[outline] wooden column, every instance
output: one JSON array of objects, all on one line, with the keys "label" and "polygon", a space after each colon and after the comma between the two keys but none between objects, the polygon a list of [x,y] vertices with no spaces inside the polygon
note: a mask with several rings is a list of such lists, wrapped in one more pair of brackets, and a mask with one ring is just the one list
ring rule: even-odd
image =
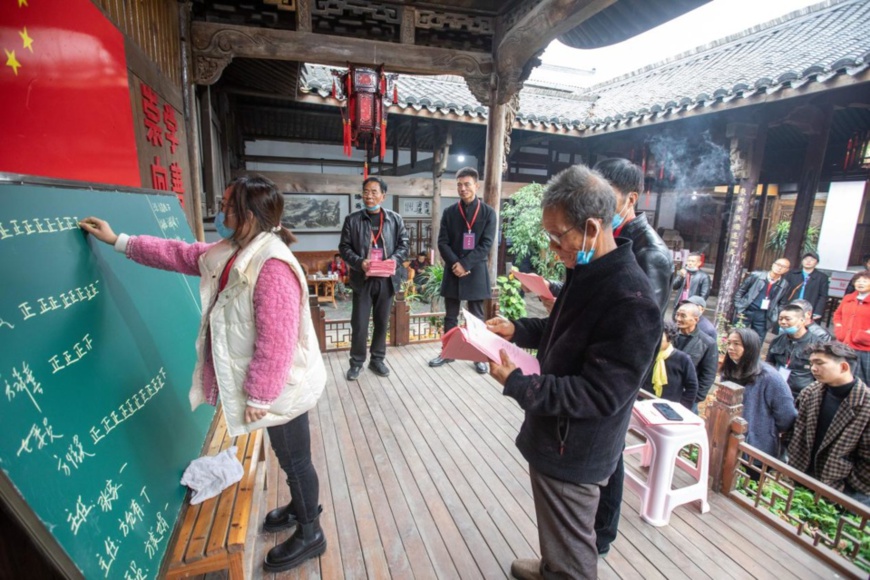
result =
[{"label": "wooden column", "polygon": [[404,346],[410,343],[409,329],[410,307],[406,301],[404,292],[398,292],[391,307],[390,326],[390,346]]},{"label": "wooden column", "polygon": [[739,450],[739,444],[745,440],[745,435],[748,430],[748,423],[741,417],[737,417],[731,422],[722,469],[721,480],[721,487],[719,491],[724,494],[730,493],[735,488],[735,470],[738,464]]},{"label": "wooden column", "polygon": [[[497,236],[500,231],[500,195],[502,184],[503,165],[505,156],[505,136],[507,105],[498,103],[496,90],[493,86],[490,93],[489,109],[487,125],[486,153],[483,178],[484,184],[484,192],[483,199],[485,203],[494,209],[496,217]],[[497,276],[497,258],[498,244],[496,239],[490,252],[489,263],[490,280],[494,287]]]},{"label": "wooden column", "polygon": [[202,135],[202,160],[203,194],[207,214],[216,211],[216,195],[219,199],[226,184],[215,182],[214,152],[216,145],[212,139],[212,117],[213,109],[211,101],[211,86],[206,86],[201,89],[199,96],[199,105],[201,120],[200,124]]},{"label": "wooden column", "polygon": [[711,294],[718,295],[721,281],[725,255],[727,251],[727,246],[726,242],[733,212],[734,194],[738,187],[737,184],[731,184],[728,189],[725,200],[725,205],[717,248],[717,257],[711,285]]},{"label": "wooden column", "polygon": [[732,420],[742,414],[744,387],[727,381],[713,385],[716,390],[716,399],[706,407],[706,427],[709,445],[709,462],[710,488],[714,491],[719,491],[721,487],[724,459],[730,433]]},{"label": "wooden column", "polygon": [[763,247],[765,241],[761,239],[767,204],[768,191],[769,183],[764,183],[762,187],[762,191],[758,201],[757,209],[756,213],[757,217],[757,222],[755,230],[753,234],[753,242],[750,251],[750,255],[748,261],[748,268],[751,272],[756,269],[756,263],[759,250],[759,246]]},{"label": "wooden column", "polygon": [[751,209],[762,165],[767,132],[767,124],[735,124],[728,125],[726,136],[731,139],[730,159],[732,176],[737,182],[737,191],[732,201],[729,229],[723,233],[722,238],[727,240],[726,250],[717,258],[717,268],[722,263],[715,321],[721,315],[727,323],[733,318],[733,297],[740,283],[745,262],[744,257],[748,231],[751,224]]},{"label": "wooden column", "polygon": [[794,212],[784,254],[791,262],[793,266],[799,264],[806,231],[809,225],[820,176],[823,166],[833,113],[833,107],[829,102],[818,106],[805,107],[791,117],[793,124],[799,124],[809,136],[806,152],[802,167],[802,174]]},{"label": "wooden column", "polygon": [[202,181],[200,140],[200,128],[198,120],[195,90],[192,73],[191,28],[191,6],[189,1],[179,5],[179,15],[181,43],[182,75],[182,85],[184,112],[185,130],[187,137],[189,160],[191,189],[185,194],[186,212],[190,226],[197,240],[204,241],[204,233],[202,217]]},{"label": "wooden column", "polygon": [[430,245],[437,255],[438,251],[438,238],[440,230],[440,223],[442,215],[442,197],[441,193],[442,187],[442,176],[446,169],[450,147],[452,143],[452,129],[449,123],[443,133],[436,125],[435,130],[437,137],[434,144],[432,169],[433,173],[433,189],[432,212],[430,239]]}]

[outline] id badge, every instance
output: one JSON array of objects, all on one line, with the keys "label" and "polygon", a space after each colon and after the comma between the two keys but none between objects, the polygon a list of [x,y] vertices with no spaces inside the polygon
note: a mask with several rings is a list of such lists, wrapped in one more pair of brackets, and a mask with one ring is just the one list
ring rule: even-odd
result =
[{"label": "id badge", "polygon": [[475,239],[476,237],[475,233],[472,232],[463,234],[462,247],[463,250],[473,250],[475,247]]},{"label": "id badge", "polygon": [[763,310],[768,310],[770,305],[770,299],[763,299],[761,303],[760,309]]},{"label": "id badge", "polygon": [[789,369],[785,367],[779,367],[778,370],[779,375],[783,378],[783,380],[787,382],[790,375],[792,371]]},{"label": "id badge", "polygon": [[369,259],[372,261],[382,261],[384,256],[384,250],[381,248],[374,248],[374,247],[370,249]]}]

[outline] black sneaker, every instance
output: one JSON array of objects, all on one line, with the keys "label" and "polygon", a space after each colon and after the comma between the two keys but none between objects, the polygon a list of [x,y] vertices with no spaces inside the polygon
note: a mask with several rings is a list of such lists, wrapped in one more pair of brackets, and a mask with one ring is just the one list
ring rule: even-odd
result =
[{"label": "black sneaker", "polygon": [[378,361],[372,360],[369,364],[369,369],[376,374],[382,377],[386,377],[390,375],[390,371],[383,361]]},{"label": "black sneaker", "polygon": [[352,365],[346,373],[346,380],[351,381],[357,380],[360,374],[362,367],[360,366],[354,366]]},{"label": "black sneaker", "polygon": [[439,367],[444,365],[450,363],[454,362],[454,359],[444,358],[443,359],[440,355],[435,358],[429,361],[428,364],[431,367]]}]

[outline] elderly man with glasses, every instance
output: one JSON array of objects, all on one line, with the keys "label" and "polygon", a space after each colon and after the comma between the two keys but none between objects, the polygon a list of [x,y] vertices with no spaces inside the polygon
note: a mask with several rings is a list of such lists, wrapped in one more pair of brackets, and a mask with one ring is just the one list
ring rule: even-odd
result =
[{"label": "elderly man with glasses", "polygon": [[661,313],[651,284],[633,256],[630,240],[613,237],[612,222],[616,207],[615,197],[608,182],[598,173],[578,164],[556,175],[547,186],[542,201],[542,224],[550,238],[550,246],[567,267],[566,281],[548,318],[524,318],[511,322],[497,317],[486,322],[489,329],[523,348],[536,348],[541,374],[525,375],[502,350],[500,364],[492,363],[489,374],[504,386],[503,394],[515,399],[526,414],[516,444],[528,463],[537,520],[541,559],[517,559],[510,568],[514,578],[597,578],[598,553],[594,525],[601,490],[618,466],[635,398],[662,339]]},{"label": "elderly man with glasses", "polygon": [[778,324],[779,307],[787,301],[788,291],[788,284],[783,276],[789,271],[790,261],[785,258],[779,258],[773,264],[769,272],[759,271],[751,273],[746,277],[735,295],[734,303],[735,309],[735,322],[742,318],[745,325],[756,332],[763,343],[769,326]]}]

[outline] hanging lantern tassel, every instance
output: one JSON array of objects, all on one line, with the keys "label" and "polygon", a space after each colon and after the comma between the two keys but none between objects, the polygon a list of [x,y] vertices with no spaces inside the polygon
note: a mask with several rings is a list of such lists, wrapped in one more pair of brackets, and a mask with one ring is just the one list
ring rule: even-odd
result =
[{"label": "hanging lantern tassel", "polygon": [[336,82],[334,78],[333,77],[332,86],[331,97],[334,99],[338,98],[337,97],[337,91]]},{"label": "hanging lantern tassel", "polygon": [[397,84],[394,80],[393,85],[393,89],[392,104],[397,106],[398,102],[398,97]]},{"label": "hanging lantern tassel", "polygon": [[343,119],[343,136],[344,154],[348,157],[352,157],[351,146],[351,138],[350,123],[348,119]]},{"label": "hanging lantern tassel", "polygon": [[387,137],[387,120],[385,115],[381,122],[380,147],[380,160],[383,161],[385,157],[386,153]]},{"label": "hanging lantern tassel", "polygon": [[363,174],[364,180],[368,178],[368,163],[367,158],[364,162],[364,172]]}]

